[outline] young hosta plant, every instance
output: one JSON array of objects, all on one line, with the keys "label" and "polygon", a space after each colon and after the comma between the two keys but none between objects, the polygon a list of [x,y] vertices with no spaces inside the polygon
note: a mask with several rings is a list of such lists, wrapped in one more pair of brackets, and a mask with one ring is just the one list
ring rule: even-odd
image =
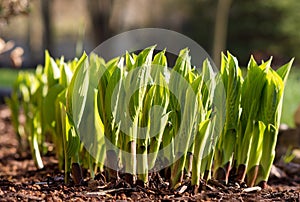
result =
[{"label": "young hosta plant", "polygon": [[262,141],[263,146],[261,152],[262,152],[256,180],[256,184],[260,184],[261,186],[265,187],[268,179],[275,156],[275,150],[281,115],[283,98],[284,88],[285,83],[289,74],[292,65],[293,59],[289,63],[283,66],[276,71],[269,69],[266,81],[266,85],[263,91],[261,110],[260,109],[259,117],[266,127],[264,133]]},{"label": "young hosta plant", "polygon": [[239,138],[235,153],[237,157],[237,163],[238,167],[237,174],[237,180],[244,181],[247,173],[247,184],[250,186],[260,183],[265,184],[268,178],[274,158],[280,119],[284,85],[284,81],[288,75],[291,67],[292,61],[278,70],[283,76],[282,77],[275,71],[271,67],[271,60],[264,62],[258,66],[252,57],[251,57],[248,68],[248,72],[243,87],[241,103],[242,110],[241,121],[238,137]]},{"label": "young hosta plant", "polygon": [[21,72],[20,72],[15,82],[14,83],[11,98],[6,98],[6,103],[10,109],[11,110],[12,122],[17,138],[19,144],[18,151],[21,155],[25,150],[26,152],[28,144],[27,139],[27,137],[24,130],[24,126],[20,123],[19,118],[19,112],[21,109],[22,102],[19,97],[20,97],[19,93],[20,89],[19,89],[22,82],[24,82],[24,77],[25,73]]},{"label": "young hosta plant", "polygon": [[231,169],[233,160],[233,154],[235,147],[239,122],[240,114],[240,105],[241,93],[243,81],[240,68],[239,68],[237,59],[228,52],[227,57],[222,53],[221,71],[221,75],[225,90],[226,94],[226,113],[225,124],[219,139],[216,146],[215,161],[215,175],[216,179],[225,181],[227,184],[229,176],[229,173]]},{"label": "young hosta plant", "polygon": [[57,114],[60,111],[57,108],[56,100],[59,95],[67,86],[68,80],[72,77],[72,73],[68,65],[63,65],[65,64],[62,58],[56,62],[50,56],[46,50],[45,55],[45,66],[43,74],[44,78],[44,88],[41,115],[42,113],[42,135],[50,137],[54,143],[57,146],[56,151],[56,155],[59,160],[59,166],[61,170],[63,167],[63,152],[62,148],[64,148],[59,144],[62,144],[62,140],[60,135],[58,135],[59,130],[58,132],[57,128],[60,123],[60,120],[57,120]]},{"label": "young hosta plant", "polygon": [[[174,139],[176,135],[178,138],[174,146],[174,152],[175,150],[174,158],[177,159],[172,166],[171,173],[171,187],[175,187],[176,184],[182,182],[184,174],[184,168],[186,160],[190,138],[192,135],[194,124],[195,119],[198,108],[193,106],[197,106],[196,100],[196,96],[193,96],[194,92],[190,85],[191,81],[189,78],[189,74],[192,70],[190,62],[189,49],[185,49],[180,52],[170,76],[169,87],[172,93],[170,99],[170,109],[172,113],[174,113],[173,133],[172,135]],[[192,100],[186,101],[187,97],[193,98]]]},{"label": "young hosta plant", "polygon": [[167,109],[169,102],[169,92],[165,79],[162,74],[163,69],[166,64],[164,60],[164,51],[156,55],[152,64],[147,68],[150,68],[151,82],[148,83],[149,89],[146,94],[144,100],[141,119],[141,128],[142,130],[146,129],[144,133],[141,133],[146,136],[140,136],[138,140],[138,145],[137,152],[141,158],[136,160],[139,162],[138,171],[140,173],[138,177],[147,185],[148,181],[148,176],[149,170],[154,168],[162,138],[163,132],[168,119]]},{"label": "young hosta plant", "polygon": [[[7,100],[9,106],[10,106],[13,113],[13,121],[16,133],[17,133],[20,145],[24,144],[24,138],[26,142],[27,141],[31,151],[32,156],[34,160],[36,167],[40,169],[44,167],[40,151],[43,146],[43,139],[41,132],[41,112],[40,110],[42,102],[42,94],[43,84],[41,80],[41,67],[38,67],[35,74],[33,73],[20,73],[16,81],[14,91],[11,99]],[[23,109],[23,111],[25,118],[25,122],[20,124],[18,117],[19,109]],[[20,102],[18,101],[19,95],[21,96],[22,101]]]},{"label": "young hosta plant", "polygon": [[266,74],[266,70],[265,67],[268,63],[264,63],[260,66],[258,66],[253,58],[251,57],[248,67],[248,71],[243,86],[242,90],[241,105],[242,110],[240,126],[239,127],[237,145],[235,153],[236,157],[237,173],[237,179],[240,181],[244,181],[249,160],[250,150],[252,143],[255,121],[258,121],[257,116],[258,111],[261,103],[261,96],[262,90],[264,86]]},{"label": "young hosta plant", "polygon": [[[125,103],[130,105],[125,107],[126,111],[126,115],[131,120],[129,125],[125,126],[129,128],[129,136],[130,142],[126,141],[130,148],[132,156],[131,161],[134,160],[135,162],[133,169],[131,173],[135,175],[137,171],[140,174],[136,177],[140,180],[145,184],[149,183],[148,182],[148,163],[147,156],[148,138],[149,125],[146,121],[148,118],[147,110],[144,105],[147,93],[149,92],[149,86],[151,79],[151,71],[152,59],[154,47],[149,47],[144,50],[135,57],[133,65],[127,75],[124,81],[125,97]],[[149,98],[146,104],[151,104]],[[139,155],[139,159],[137,158]]]},{"label": "young hosta plant", "polygon": [[210,134],[213,123],[212,119],[213,119],[211,107],[212,103],[212,91],[215,86],[213,81],[214,75],[211,74],[211,67],[209,61],[206,59],[203,63],[202,70],[201,74],[195,80],[192,84],[192,86],[196,94],[197,99],[199,103],[197,107],[199,112],[196,123],[196,129],[195,136],[193,140],[193,146],[192,171],[191,182],[194,186],[198,187],[200,183],[200,179],[202,178],[206,179],[210,178],[210,175],[205,173],[211,172],[212,160],[213,150],[210,148],[213,146],[210,140]]},{"label": "young hosta plant", "polygon": [[[170,93],[167,87],[167,83],[166,79],[164,75],[167,71],[167,59],[165,55],[165,50],[155,55],[153,60],[152,65],[151,75],[154,80],[154,85],[150,88],[153,88],[151,95],[152,96],[151,100],[152,100],[151,107],[160,106],[160,108],[154,108],[152,115],[150,112],[150,136],[151,134],[150,141],[150,145],[154,145],[149,148],[149,153],[154,155],[148,160],[150,170],[156,169],[156,162],[158,158],[158,154],[162,141],[164,130],[166,127],[169,116],[168,109],[170,98]],[[160,119],[156,120],[157,117],[160,117]]]}]

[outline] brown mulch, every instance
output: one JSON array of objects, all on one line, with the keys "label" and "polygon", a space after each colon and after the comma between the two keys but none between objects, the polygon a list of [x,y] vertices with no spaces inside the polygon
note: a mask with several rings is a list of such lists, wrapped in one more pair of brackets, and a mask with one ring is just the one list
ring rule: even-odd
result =
[{"label": "brown mulch", "polygon": [[17,151],[18,143],[11,125],[10,112],[3,104],[0,108],[0,201],[89,201],[110,200],[115,201],[119,200],[138,201],[230,201],[300,201],[300,174],[281,177],[272,177],[269,181],[270,189],[262,190],[245,188],[241,188],[236,184],[232,184],[227,186],[215,181],[209,181],[201,186],[199,193],[195,194],[188,182],[184,183],[174,191],[170,191],[166,182],[157,174],[153,174],[150,179],[150,184],[148,189],[138,186],[133,187],[120,179],[114,183],[105,183],[100,179],[94,180],[90,179],[86,176],[84,184],[79,186],[72,184],[64,184],[64,173],[58,170],[58,162],[52,154],[43,157],[45,165],[44,169],[37,170],[29,154],[20,156]]}]

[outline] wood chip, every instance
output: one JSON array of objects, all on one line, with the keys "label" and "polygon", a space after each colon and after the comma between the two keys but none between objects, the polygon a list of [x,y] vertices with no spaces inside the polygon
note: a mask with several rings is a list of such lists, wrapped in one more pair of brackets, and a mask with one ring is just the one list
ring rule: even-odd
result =
[{"label": "wood chip", "polygon": [[257,186],[253,187],[251,187],[243,189],[242,193],[243,192],[246,192],[247,193],[260,191],[263,189],[261,187]]},{"label": "wood chip", "polygon": [[272,175],[278,178],[286,178],[287,176],[285,172],[279,168],[274,165],[272,165],[270,175],[271,177]]},{"label": "wood chip", "polygon": [[178,189],[175,191],[179,194],[181,194],[185,192],[185,191],[188,187],[185,185],[182,186]]},{"label": "wood chip", "polygon": [[206,183],[205,188],[211,191],[218,191],[218,189],[208,184],[207,185]]}]

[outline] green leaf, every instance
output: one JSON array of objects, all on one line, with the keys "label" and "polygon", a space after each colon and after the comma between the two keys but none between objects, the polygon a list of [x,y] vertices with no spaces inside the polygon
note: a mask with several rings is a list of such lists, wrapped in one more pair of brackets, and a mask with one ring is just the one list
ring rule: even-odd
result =
[{"label": "green leaf", "polygon": [[58,83],[58,81],[60,77],[60,70],[53,58],[51,58],[48,51],[45,51],[45,74],[46,72],[48,86],[50,87]]},{"label": "green leaf", "polygon": [[119,62],[119,64],[117,64],[117,68],[114,68],[114,72],[113,72],[107,85],[104,103],[105,107],[105,116],[106,118],[104,124],[105,122],[106,133],[105,133],[110,141],[115,145],[117,145],[119,135],[117,131],[118,128],[121,120],[117,119],[120,115],[120,113],[123,113],[120,103],[123,96],[120,94],[124,92],[122,87],[123,83],[122,84],[123,70],[123,58],[121,58]]},{"label": "green leaf", "polygon": [[71,81],[73,74],[73,73],[69,65],[68,65],[62,61],[61,64],[60,68],[61,74],[61,76],[59,80],[59,83],[66,88],[67,87],[68,87]]},{"label": "green leaf", "polygon": [[135,68],[129,72],[128,73],[125,79],[125,83],[126,97],[125,103],[130,103],[129,110],[129,115],[134,119],[141,111],[145,94],[147,90],[147,86],[151,80],[150,73],[151,70],[152,56],[154,48],[155,47],[151,47],[144,50],[137,56],[135,64]]},{"label": "green leaf", "polygon": [[69,86],[67,92],[67,102],[66,109],[68,114],[73,118],[74,122],[77,128],[79,124],[80,124],[86,100],[86,96],[88,88],[89,82],[89,68],[87,57],[88,56],[84,53],[79,61],[78,60],[77,66]]},{"label": "green leaf", "polygon": [[58,84],[56,84],[49,89],[47,94],[45,98],[43,100],[42,109],[41,109],[43,113],[43,124],[45,124],[44,127],[54,128],[55,119],[56,117],[55,112],[57,112],[53,109],[55,109],[55,100],[56,100],[58,95],[61,93],[64,88],[62,85]]},{"label": "green leaf", "polygon": [[281,111],[279,111],[280,103],[282,102],[283,96],[284,84],[281,78],[274,70],[270,69],[266,77],[266,83],[264,88],[262,92],[261,102],[260,106],[259,115],[260,119],[266,124],[272,124],[276,126],[274,127],[279,127],[279,123],[280,119]]},{"label": "green leaf", "polygon": [[192,179],[191,181],[192,185],[199,185],[200,181],[201,173],[201,164],[205,156],[203,156],[206,144],[208,141],[209,136],[208,131],[209,125],[211,122],[211,120],[207,119],[208,120],[201,121],[199,124],[199,128],[196,134],[195,141],[195,145],[193,153],[194,154],[193,158],[192,171]]},{"label": "green leaf", "polygon": [[129,55],[131,54],[126,51],[125,59],[126,65],[126,70],[129,71],[130,71],[134,68],[135,60],[131,55]]},{"label": "green leaf", "polygon": [[258,166],[261,159],[263,144],[263,140],[266,127],[264,123],[261,121],[257,121],[259,122],[254,123],[252,137],[253,135],[252,143],[250,149],[249,161],[247,171],[249,171],[252,167],[257,166]]},{"label": "green leaf", "polygon": [[276,71],[277,73],[282,79],[284,83],[285,85],[287,80],[287,79],[290,72],[290,70],[294,61],[294,58],[292,58],[288,63],[282,66]]},{"label": "green leaf", "polygon": [[188,73],[191,72],[191,62],[190,64],[191,59],[189,55],[189,50],[190,49],[186,48],[182,50],[181,50],[177,59],[175,65],[173,69],[177,72],[183,77],[188,80]]}]

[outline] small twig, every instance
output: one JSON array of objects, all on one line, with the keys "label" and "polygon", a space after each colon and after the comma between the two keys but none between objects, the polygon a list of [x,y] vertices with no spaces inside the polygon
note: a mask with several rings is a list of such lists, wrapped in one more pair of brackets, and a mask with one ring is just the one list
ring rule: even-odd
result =
[{"label": "small twig", "polygon": [[110,193],[118,192],[123,191],[136,191],[136,188],[117,188],[119,189],[114,189],[106,190],[95,192],[88,192],[85,194],[91,197],[96,196],[102,196],[107,194]]},{"label": "small twig", "polygon": [[146,193],[151,194],[157,194],[155,192],[149,189],[146,189],[140,186],[135,187]]},{"label": "small twig", "polygon": [[215,180],[209,180],[208,183],[209,184],[219,187],[223,189],[226,189],[227,187],[221,183]]}]

